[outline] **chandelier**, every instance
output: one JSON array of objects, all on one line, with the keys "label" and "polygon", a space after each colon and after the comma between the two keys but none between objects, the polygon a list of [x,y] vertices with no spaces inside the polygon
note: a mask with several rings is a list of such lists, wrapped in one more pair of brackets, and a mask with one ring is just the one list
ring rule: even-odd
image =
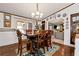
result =
[{"label": "chandelier", "polygon": [[44,13],[39,12],[39,6],[37,2],[36,7],[36,12],[33,12],[32,14],[32,18],[40,20],[42,18],[43,14]]}]

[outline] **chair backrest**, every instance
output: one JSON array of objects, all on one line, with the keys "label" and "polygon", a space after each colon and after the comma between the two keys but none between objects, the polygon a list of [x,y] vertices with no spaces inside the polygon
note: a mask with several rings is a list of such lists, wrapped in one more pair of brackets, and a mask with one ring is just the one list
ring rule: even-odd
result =
[{"label": "chair backrest", "polygon": [[17,37],[21,37],[22,35],[20,31],[18,30],[15,32],[17,33]]},{"label": "chair backrest", "polygon": [[44,30],[40,30],[42,31],[39,31],[39,36],[38,34],[39,39],[45,39],[46,33]]},{"label": "chair backrest", "polygon": [[29,34],[32,34],[32,30],[27,30],[25,31]]},{"label": "chair backrest", "polygon": [[19,44],[22,40],[22,35],[20,31],[18,29],[16,32],[17,34]]},{"label": "chair backrest", "polygon": [[51,38],[52,32],[51,30],[46,30],[46,37],[47,37]]}]

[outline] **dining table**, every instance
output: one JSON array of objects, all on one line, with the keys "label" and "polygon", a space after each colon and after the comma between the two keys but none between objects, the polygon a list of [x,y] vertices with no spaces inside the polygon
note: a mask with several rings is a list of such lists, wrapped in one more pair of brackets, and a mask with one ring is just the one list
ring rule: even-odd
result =
[{"label": "dining table", "polygon": [[38,40],[38,34],[23,34],[28,37],[26,38],[32,42],[32,48],[30,54],[33,54],[34,55],[36,51],[39,52],[36,50],[40,49],[38,48],[36,43]]}]

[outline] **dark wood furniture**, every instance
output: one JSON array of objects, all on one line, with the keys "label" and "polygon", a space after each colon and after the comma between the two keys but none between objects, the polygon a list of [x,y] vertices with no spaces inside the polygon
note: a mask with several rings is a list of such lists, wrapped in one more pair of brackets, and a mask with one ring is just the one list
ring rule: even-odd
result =
[{"label": "dark wood furniture", "polygon": [[42,21],[42,30],[45,30],[45,21]]},{"label": "dark wood furniture", "polygon": [[32,30],[28,29],[30,30],[26,30],[27,35],[28,34],[32,34]]},{"label": "dark wood furniture", "polygon": [[[28,41],[26,40],[22,40],[22,34],[18,29],[17,31],[18,43],[18,53],[20,53],[20,57],[22,55],[24,47],[25,48],[27,49],[25,50],[30,50],[31,52],[32,48],[32,43],[29,39]],[[30,48],[29,49],[29,47],[30,47]]]},{"label": "dark wood furniture", "polygon": [[35,48],[36,48],[36,44],[35,44],[37,39],[37,35],[33,34],[28,34],[27,37],[31,43],[30,50],[30,54],[32,54],[33,53]]},{"label": "dark wood furniture", "polygon": [[[50,30],[42,30],[36,31],[35,29],[35,33],[30,35],[28,35],[29,39],[31,39],[32,43],[35,43],[36,49],[44,48],[43,49],[45,54],[45,47],[46,45],[48,51],[48,47],[51,47],[52,49],[51,39],[52,31]],[[34,39],[34,37],[35,37],[35,38]],[[32,44],[32,46],[33,46],[33,45]]]},{"label": "dark wood furniture", "polygon": [[20,57],[22,54],[22,40],[21,36],[22,36],[21,32],[18,30],[15,32],[17,33],[18,41],[18,55],[20,51]]},{"label": "dark wood furniture", "polygon": [[39,32],[38,37],[38,41],[39,45],[38,43],[39,47],[39,48],[43,48],[44,50],[45,53],[45,48],[46,46],[48,51],[48,47],[52,48],[51,40],[51,36],[53,32],[50,30],[42,30],[40,31]]},{"label": "dark wood furniture", "polygon": [[[46,45],[48,51],[48,47],[51,47],[52,49],[51,41],[51,37],[52,33],[51,35],[52,31],[50,30],[48,30],[44,31],[46,30],[41,30],[38,32],[33,34],[30,32],[33,32],[29,30],[27,31],[31,33],[26,35],[29,40],[27,42],[27,40],[24,42],[22,40],[22,36],[21,38],[22,35],[20,31],[18,30],[17,30],[18,44],[18,54],[20,51],[20,55],[22,55],[23,50],[22,52],[23,48],[27,48],[25,49],[30,50],[30,54],[31,53],[35,50],[42,48],[43,48],[45,54],[45,47]],[[26,47],[22,47],[23,45],[24,43],[26,45]]]},{"label": "dark wood furniture", "polygon": [[39,49],[42,48],[44,49],[44,53],[45,53],[45,49],[44,46],[45,48],[45,43],[44,38],[45,40],[44,34],[45,33],[41,31],[41,32],[29,35],[28,34],[28,38],[32,41],[32,49],[31,53],[35,53],[33,52],[36,51],[38,52]]},{"label": "dark wood furniture", "polygon": [[49,30],[44,31],[46,32],[46,34],[45,45],[47,48],[48,51],[48,47],[52,48],[51,37],[53,33],[53,31]]},{"label": "dark wood furniture", "polygon": [[45,54],[45,45],[46,41],[45,43],[46,35],[45,31],[41,30],[43,31],[39,31],[38,38],[39,48],[43,48]]}]

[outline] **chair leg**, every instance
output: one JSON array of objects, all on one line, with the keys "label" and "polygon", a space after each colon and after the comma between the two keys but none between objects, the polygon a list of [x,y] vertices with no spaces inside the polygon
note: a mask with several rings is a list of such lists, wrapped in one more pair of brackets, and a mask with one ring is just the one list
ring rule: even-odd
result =
[{"label": "chair leg", "polygon": [[52,50],[52,46],[51,44],[51,48]]},{"label": "chair leg", "polygon": [[44,52],[45,54],[45,42],[43,42],[43,46]]},{"label": "chair leg", "polygon": [[20,46],[20,57],[22,54],[22,43]]},{"label": "chair leg", "polygon": [[31,54],[33,50],[32,47],[32,42],[30,40],[30,52]]},{"label": "chair leg", "polygon": [[17,54],[19,54],[19,47],[18,45],[18,50]]},{"label": "chair leg", "polygon": [[49,50],[49,46],[47,44],[47,52]]},{"label": "chair leg", "polygon": [[43,46],[44,52],[45,54],[45,48]]},{"label": "chair leg", "polygon": [[27,50],[27,43],[26,45],[26,52]]},{"label": "chair leg", "polygon": [[16,54],[19,54],[20,50],[20,41],[18,44],[18,53]]}]

